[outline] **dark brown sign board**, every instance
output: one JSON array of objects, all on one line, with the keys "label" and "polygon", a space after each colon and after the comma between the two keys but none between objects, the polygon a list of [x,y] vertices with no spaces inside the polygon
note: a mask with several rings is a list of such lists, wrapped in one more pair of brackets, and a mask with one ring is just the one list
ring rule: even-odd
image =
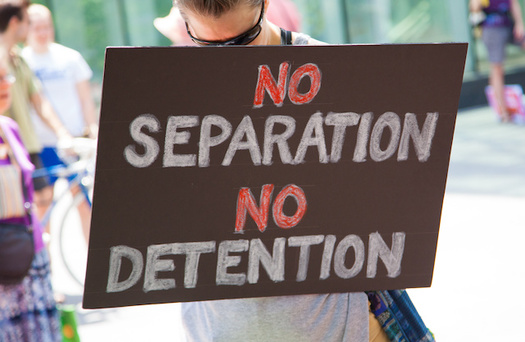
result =
[{"label": "dark brown sign board", "polygon": [[423,287],[431,285],[449,158],[468,44],[453,44],[298,46],[203,48],[108,48],[106,53],[90,243],[83,306],[88,309],[142,304],[234,298]]}]

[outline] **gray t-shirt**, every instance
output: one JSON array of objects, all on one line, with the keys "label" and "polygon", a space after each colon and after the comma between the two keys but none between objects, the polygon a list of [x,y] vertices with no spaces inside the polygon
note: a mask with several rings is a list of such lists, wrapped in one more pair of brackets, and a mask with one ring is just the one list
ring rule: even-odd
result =
[{"label": "gray t-shirt", "polygon": [[308,35],[303,33],[297,33],[293,42],[293,45],[321,45],[326,44],[312,38]]},{"label": "gray t-shirt", "polygon": [[303,295],[240,299],[182,303],[182,319],[188,342],[242,342],[280,342],[320,342],[365,342],[369,341],[368,318],[368,300],[365,293],[334,293],[326,294]]}]

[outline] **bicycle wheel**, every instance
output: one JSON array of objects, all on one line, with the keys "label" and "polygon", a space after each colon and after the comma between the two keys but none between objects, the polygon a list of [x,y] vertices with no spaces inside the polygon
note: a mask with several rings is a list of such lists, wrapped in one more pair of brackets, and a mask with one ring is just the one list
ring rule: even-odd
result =
[{"label": "bicycle wheel", "polygon": [[59,249],[61,258],[64,265],[71,278],[83,287],[84,283],[86,269],[88,249],[88,244],[83,233],[81,219],[77,207],[80,202],[85,200],[83,193],[77,193],[70,204],[61,220],[59,235]]}]

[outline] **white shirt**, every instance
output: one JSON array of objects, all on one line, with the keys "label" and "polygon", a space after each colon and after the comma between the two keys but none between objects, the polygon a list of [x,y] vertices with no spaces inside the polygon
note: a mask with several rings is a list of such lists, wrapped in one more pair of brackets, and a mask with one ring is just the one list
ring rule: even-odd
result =
[{"label": "white shirt", "polygon": [[[83,132],[85,125],[80,99],[77,91],[76,84],[82,81],[89,80],[92,76],[92,71],[80,53],[72,49],[56,43],[52,43],[47,53],[41,54],[36,53],[31,47],[25,47],[22,51],[22,56],[28,64],[42,84],[43,94],[51,103],[54,109],[64,125],[73,136],[81,136]],[[55,146],[57,141],[55,134],[43,123],[37,115],[32,115],[33,120],[38,138],[44,146]]]}]

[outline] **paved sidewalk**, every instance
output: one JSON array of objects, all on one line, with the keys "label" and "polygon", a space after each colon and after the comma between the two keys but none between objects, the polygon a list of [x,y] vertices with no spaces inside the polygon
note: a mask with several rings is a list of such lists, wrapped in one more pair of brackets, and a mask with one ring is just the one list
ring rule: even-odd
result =
[{"label": "paved sidewalk", "polygon": [[[525,268],[521,266],[523,256],[522,245],[525,234],[525,126],[497,123],[490,109],[485,107],[463,111],[458,115],[447,188],[443,210],[433,285],[427,289],[413,289],[409,291],[423,319],[435,334],[438,341],[448,342],[461,341],[525,341],[520,312],[525,302],[516,290],[520,290],[525,278]],[[80,309],[81,288],[60,277],[60,289],[67,294],[69,303],[77,303],[80,334],[83,342],[100,341],[144,341],[151,340],[182,341],[178,304],[141,306],[137,307],[88,311]]]},{"label": "paved sidewalk", "polygon": [[457,121],[441,224],[433,283],[431,288],[408,290],[421,316],[439,341],[525,341],[525,334],[522,327],[521,312],[525,302],[521,292],[525,279],[525,269],[522,265],[523,259],[523,243],[525,236],[525,126],[496,123],[492,112],[488,107],[461,112]]},{"label": "paved sidewalk", "polygon": [[460,112],[456,125],[447,185],[447,192],[516,197],[525,197],[525,125],[503,124],[497,123],[492,110],[488,107],[474,109]]}]

